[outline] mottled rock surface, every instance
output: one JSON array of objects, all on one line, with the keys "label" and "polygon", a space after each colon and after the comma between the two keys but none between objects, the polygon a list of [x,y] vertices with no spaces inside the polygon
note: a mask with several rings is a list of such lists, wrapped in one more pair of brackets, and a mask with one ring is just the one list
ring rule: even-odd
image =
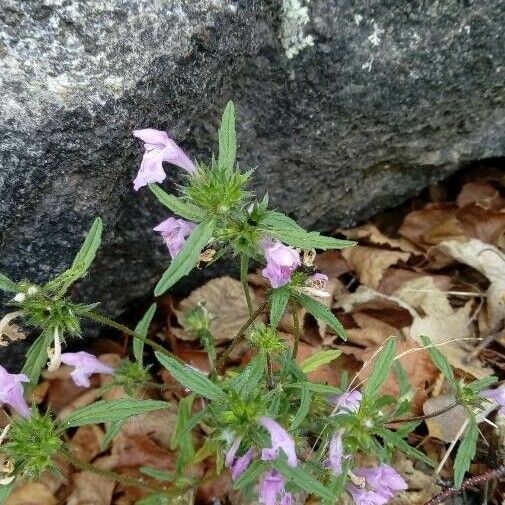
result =
[{"label": "mottled rock surface", "polygon": [[0,7],[0,269],[15,278],[28,277],[39,282],[68,264],[95,215],[100,214],[107,223],[106,243],[89,280],[79,290],[91,300],[101,300],[112,313],[147,290],[167,263],[165,248],[150,229],[166,214],[145,190],[136,195],[130,183],[141,159],[142,146],[130,136],[132,128],[149,126],[168,129],[190,154],[204,158],[215,148],[216,126],[222,107],[230,97],[236,101],[239,119],[240,165],[257,168],[253,184],[260,193],[268,189],[273,203],[308,226],[324,229],[352,223],[399,202],[471,161],[505,155],[504,48],[505,4],[491,0],[410,1],[292,0],[277,1],[173,0],[3,0]]}]

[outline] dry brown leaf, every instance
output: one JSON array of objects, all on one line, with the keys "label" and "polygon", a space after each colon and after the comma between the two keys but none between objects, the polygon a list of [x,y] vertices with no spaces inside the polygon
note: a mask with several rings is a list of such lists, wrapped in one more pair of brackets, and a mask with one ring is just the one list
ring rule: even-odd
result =
[{"label": "dry brown leaf", "polygon": [[498,326],[501,321],[505,318],[505,256],[500,250],[493,246],[476,239],[473,239],[463,243],[452,241],[444,242],[439,245],[439,248],[458,261],[470,266],[485,275],[491,283],[486,294],[487,300],[487,309],[489,324],[491,331]]},{"label": "dry brown leaf", "polygon": [[489,182],[481,181],[472,181],[463,186],[456,200],[458,206],[463,207],[470,204],[475,204],[485,209],[499,210],[505,208],[505,200],[495,186]]},{"label": "dry brown leaf", "polygon": [[467,238],[474,238],[490,244],[497,245],[501,240],[505,231],[505,213],[485,209],[477,205],[472,204],[459,209],[456,215],[464,230]]},{"label": "dry brown leaf", "polygon": [[349,272],[350,269],[348,264],[342,256],[341,251],[326,251],[322,253],[317,255],[315,260],[315,264],[317,268],[328,276],[330,280],[335,279],[339,277],[345,273]]},{"label": "dry brown leaf", "polygon": [[[447,412],[426,420],[426,422],[430,436],[442,440],[447,443],[452,442],[456,437],[460,429],[467,419],[468,415],[464,407],[458,405]],[[457,403],[453,393],[447,393],[439,396],[428,399],[423,406],[423,414],[429,415],[448,407]]]},{"label": "dry brown leaf", "polygon": [[103,441],[104,434],[103,430],[97,425],[86,425],[78,428],[71,441],[71,452],[78,458],[88,462],[94,459],[101,451],[100,446],[102,439]]},{"label": "dry brown leaf", "polygon": [[343,230],[342,232],[348,239],[357,240],[365,238],[373,245],[385,245],[389,246],[393,249],[397,249],[401,251],[416,254],[422,254],[422,251],[407,239],[401,237],[397,239],[388,237],[381,232],[374,224],[367,224],[360,227],[351,229]]},{"label": "dry brown leaf", "polygon": [[361,283],[366,286],[376,289],[380,282],[385,271],[391,266],[401,262],[407,262],[412,253],[385,250],[371,247],[358,246],[353,248],[343,250],[342,254],[356,273]]},{"label": "dry brown leaf", "polygon": [[[401,268],[391,267],[386,270],[378,287],[377,291],[387,295],[391,295],[403,285],[407,282],[428,275],[424,272],[420,272]],[[450,277],[446,275],[440,275],[436,274],[431,276],[435,284],[438,288],[444,291],[450,289],[452,282]]]},{"label": "dry brown leaf", "polygon": [[[217,342],[229,341],[234,338],[239,330],[249,317],[249,313],[242,285],[238,280],[226,276],[219,278],[213,279],[191,293],[190,296],[181,301],[176,314],[179,322],[183,327],[184,319],[184,313],[193,308],[199,303],[204,302],[206,307],[212,316],[211,330]],[[184,335],[179,335],[182,339],[185,335],[185,340],[194,340],[196,337],[185,332]],[[252,299],[254,299],[254,293],[250,290]]]},{"label": "dry brown leaf", "polygon": [[353,319],[360,328],[353,328],[347,329],[348,341],[365,347],[374,346],[378,346],[386,340],[390,336],[399,334],[399,329],[392,326],[386,322],[365,312],[353,312]]},{"label": "dry brown leaf", "polygon": [[115,482],[106,478],[90,472],[78,472],[71,477],[75,486],[67,500],[67,505],[110,505],[115,487]]},{"label": "dry brown leaf", "polygon": [[47,487],[43,484],[39,482],[30,482],[17,486],[6,501],[4,505],[56,505],[57,501],[56,499]]}]

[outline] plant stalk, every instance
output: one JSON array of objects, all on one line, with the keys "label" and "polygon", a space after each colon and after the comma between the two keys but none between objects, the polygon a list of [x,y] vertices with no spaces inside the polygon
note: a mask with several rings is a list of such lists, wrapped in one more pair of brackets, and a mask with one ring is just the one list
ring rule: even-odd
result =
[{"label": "plant stalk", "polygon": [[251,296],[249,289],[247,277],[249,265],[249,257],[246,253],[242,253],[240,259],[240,277],[241,281],[244,291],[249,313],[251,315],[253,312],[253,307],[252,303]]},{"label": "plant stalk", "polygon": [[298,308],[294,307],[292,313],[293,317],[294,337],[294,343],[292,353],[293,360],[297,360],[296,359],[298,353],[300,338],[300,326],[298,314],[297,309]]}]

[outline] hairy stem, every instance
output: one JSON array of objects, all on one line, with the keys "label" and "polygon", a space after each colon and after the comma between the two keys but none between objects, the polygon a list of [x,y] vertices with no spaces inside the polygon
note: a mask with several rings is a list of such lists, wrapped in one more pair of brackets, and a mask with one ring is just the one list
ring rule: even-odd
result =
[{"label": "hairy stem", "polygon": [[249,318],[240,329],[230,344],[220,357],[217,363],[217,369],[219,373],[223,373],[226,363],[231,353],[236,346],[244,340],[246,333],[248,329],[253,323],[263,312],[267,307],[269,302],[265,301],[251,314]]},{"label": "hairy stem", "polygon": [[126,334],[142,341],[146,344],[150,346],[154,349],[168,356],[178,359],[175,355],[166,349],[161,345],[150,339],[130,329],[126,326],[122,324],[118,323],[111,319],[103,315],[93,311],[91,311],[83,314],[84,317],[91,320],[118,330]]},{"label": "hairy stem", "polygon": [[73,466],[81,470],[91,472],[101,476],[107,479],[112,480],[125,485],[130,486],[148,489],[148,490],[158,492],[166,492],[167,488],[163,486],[159,487],[143,480],[131,477],[103,468],[97,466],[77,458],[69,451],[64,451],[60,454]]},{"label": "hairy stem", "polygon": [[247,277],[249,264],[249,256],[242,252],[240,260],[240,277],[242,285],[244,290],[246,301],[250,316],[253,312],[253,307],[252,303],[251,296],[249,289]]},{"label": "hairy stem", "polygon": [[273,375],[273,369],[272,362],[270,354],[266,354],[266,368],[267,386],[269,390],[270,390],[274,389],[275,385]]},{"label": "hairy stem", "polygon": [[388,422],[388,424],[392,424],[412,422],[425,420],[436,417],[445,413],[449,411],[458,406],[458,404],[454,403],[438,411],[429,414],[417,416],[402,418],[394,419]]},{"label": "hairy stem", "polygon": [[293,317],[294,337],[294,343],[292,352],[292,356],[295,361],[298,353],[300,338],[300,326],[298,314],[296,307],[294,307],[292,313]]},{"label": "hairy stem", "polygon": [[443,502],[448,498],[454,496],[466,488],[488,482],[491,480],[500,478],[505,476],[505,465],[501,465],[494,470],[490,470],[482,474],[469,478],[464,481],[459,489],[451,487],[438,494],[425,503],[425,505],[437,505]]}]

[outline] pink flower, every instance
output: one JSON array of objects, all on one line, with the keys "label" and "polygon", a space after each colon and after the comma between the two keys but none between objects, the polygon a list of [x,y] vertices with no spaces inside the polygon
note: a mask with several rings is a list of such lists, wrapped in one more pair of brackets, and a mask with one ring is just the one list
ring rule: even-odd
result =
[{"label": "pink flower", "polygon": [[106,365],[100,361],[93,355],[83,351],[75,353],[63,353],[61,356],[61,361],[66,364],[75,367],[75,369],[71,374],[72,379],[77,386],[89,388],[90,386],[90,376],[95,373],[110,374],[114,374],[114,369],[111,367]]},{"label": "pink flower", "polygon": [[284,487],[285,483],[281,474],[275,470],[270,470],[264,474],[260,484],[259,495],[259,503],[266,505],[291,505],[292,501],[291,494],[286,492]]},{"label": "pink flower", "polygon": [[300,255],[296,250],[285,245],[278,241],[263,238],[262,245],[267,263],[266,267],[262,271],[262,275],[269,280],[273,288],[277,288],[289,283],[291,276],[295,269],[301,265]]},{"label": "pink flower", "polygon": [[169,250],[170,256],[173,258],[183,249],[186,237],[191,233],[196,226],[194,223],[181,219],[170,217],[158,225],[152,230],[159,232],[164,240]]},{"label": "pink flower", "polygon": [[278,423],[268,417],[264,416],[259,418],[260,423],[269,433],[271,438],[272,448],[263,448],[261,458],[266,461],[275,460],[279,454],[279,450],[281,450],[286,454],[288,465],[292,467],[297,467],[297,459],[294,440],[290,436]]},{"label": "pink flower", "polygon": [[339,414],[351,412],[351,413],[355,413],[359,410],[361,401],[362,401],[362,396],[361,392],[357,390],[346,392],[341,395],[332,396],[328,399],[330,403],[336,406],[336,410],[335,414]]},{"label": "pink flower", "polygon": [[155,129],[147,128],[148,129],[134,130],[133,135],[139,138],[145,142],[145,153],[143,157],[140,169],[134,181],[134,189],[137,191],[142,187],[148,184],[157,182],[161,183],[166,177],[162,164],[163,161],[176,165],[190,173],[194,172],[196,168],[192,161],[188,157],[166,133]]},{"label": "pink flower", "polygon": [[487,390],[481,392],[481,396],[490,400],[494,401],[500,408],[498,413],[505,416],[505,386],[502,386],[495,389],[491,389]]},{"label": "pink flower", "polygon": [[243,456],[236,458],[236,454],[240,446],[241,441],[241,437],[237,437],[232,444],[226,454],[225,459],[225,464],[227,468],[231,468],[232,480],[236,480],[249,466],[253,458],[255,453],[254,448],[251,447]]},{"label": "pink flower", "polygon": [[335,475],[340,475],[342,472],[342,462],[344,455],[344,450],[342,438],[343,433],[342,430],[338,430],[333,436],[330,442],[329,450],[328,455],[328,459],[324,466],[331,469]]},{"label": "pink flower", "polygon": [[24,393],[22,383],[30,382],[29,378],[24,374],[9,374],[6,369],[0,365],[0,404],[6,404],[13,408],[18,414],[25,418],[30,417],[31,413],[30,409],[24,397]]},{"label": "pink flower", "polygon": [[347,490],[351,495],[356,505],[382,505],[386,504],[390,499],[376,492],[363,489],[359,488],[353,484],[348,484],[346,487]]},{"label": "pink flower", "polygon": [[407,484],[404,480],[393,468],[388,465],[383,464],[373,468],[358,468],[352,471],[356,476],[365,478],[366,488],[360,488],[351,483],[346,486],[348,492],[351,494],[356,505],[384,505],[399,491],[407,489]]}]

